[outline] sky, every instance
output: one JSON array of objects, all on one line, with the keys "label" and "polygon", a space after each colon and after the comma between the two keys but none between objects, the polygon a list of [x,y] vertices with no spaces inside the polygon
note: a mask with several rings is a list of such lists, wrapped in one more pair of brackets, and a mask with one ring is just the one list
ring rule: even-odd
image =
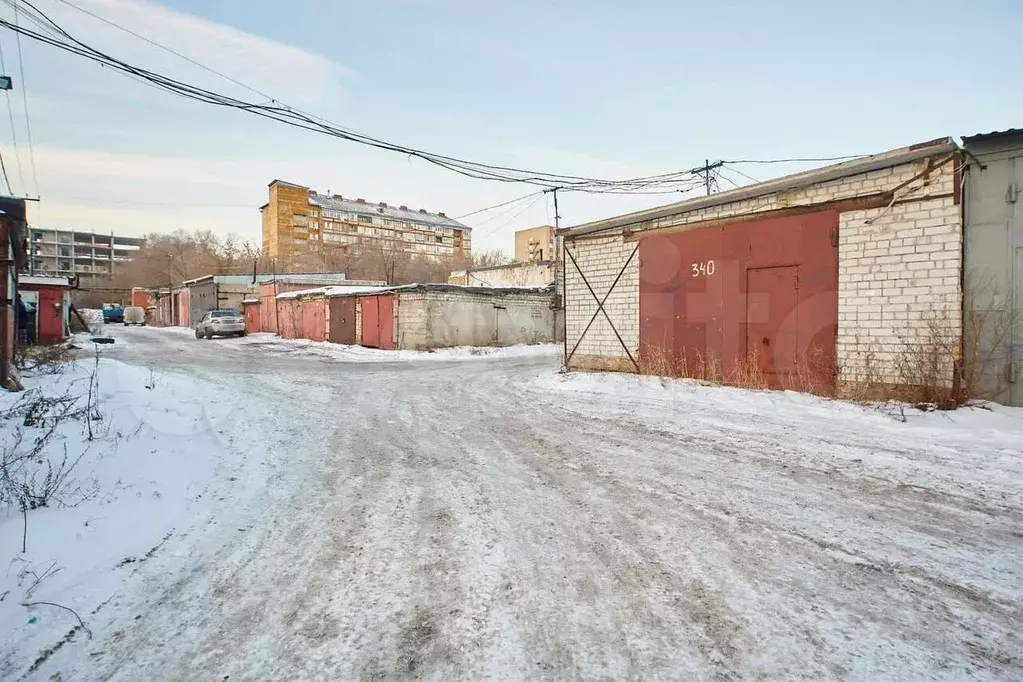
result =
[{"label": "sky", "polygon": [[[873,0],[846,3],[794,0],[727,2],[578,0],[497,2],[470,0],[341,1],[191,0],[33,0],[34,4],[79,40],[130,63],[233,96],[263,102],[261,96],[80,12],[79,7],[153,40],[283,103],[379,138],[479,162],[615,180],[691,168],[708,159],[775,159],[876,153],[926,140],[1023,126],[1023,89],[1013,86],[1012,65],[1023,63],[1023,13],[1015,1]],[[134,235],[183,229],[208,229],[261,243],[259,206],[267,201],[267,184],[276,178],[334,193],[460,215],[531,193],[535,188],[465,178],[418,160],[291,128],[241,112],[185,100],[22,36],[20,54],[13,32],[0,28],[5,73],[15,79],[0,119],[0,146],[14,194],[41,197],[29,210],[33,225]],[[512,250],[513,230],[554,222],[549,194],[470,217],[474,249]],[[559,205],[562,227],[686,198],[682,196],[608,196],[560,192]],[[737,165],[759,181],[822,164]],[[0,15],[13,22],[15,11],[5,4]],[[725,172],[738,185],[750,180]]]}]

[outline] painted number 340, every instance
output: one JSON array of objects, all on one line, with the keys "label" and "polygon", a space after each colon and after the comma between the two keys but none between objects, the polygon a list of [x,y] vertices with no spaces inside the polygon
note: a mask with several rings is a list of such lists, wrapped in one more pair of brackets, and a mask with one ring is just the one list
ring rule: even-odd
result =
[{"label": "painted number 340", "polygon": [[692,263],[692,277],[710,276],[714,274],[715,270],[715,264],[714,260],[704,261],[705,262]]}]

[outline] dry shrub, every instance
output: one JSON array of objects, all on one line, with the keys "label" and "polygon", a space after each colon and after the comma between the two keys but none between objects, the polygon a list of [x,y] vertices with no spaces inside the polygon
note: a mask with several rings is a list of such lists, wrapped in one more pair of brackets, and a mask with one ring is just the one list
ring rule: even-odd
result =
[{"label": "dry shrub", "polygon": [[15,345],[14,354],[14,364],[23,371],[32,371],[42,374],[58,374],[71,362],[75,359],[74,351],[70,346],[62,344],[44,345],[29,345],[20,343]]},{"label": "dry shrub", "polygon": [[957,379],[961,391],[967,398],[984,399],[994,398],[1007,389],[1009,382],[1009,367],[1012,357],[1011,349],[1014,327],[1019,326],[1019,317],[1012,309],[998,308],[991,304],[983,305],[977,300],[979,295],[968,298],[963,323],[963,350],[962,359],[957,368]]},{"label": "dry shrub", "polygon": [[937,406],[941,409],[951,409],[963,403],[961,391],[956,390],[955,369],[959,362],[959,337],[951,331],[947,323],[947,314],[926,318],[922,335],[901,340],[901,350],[893,354],[892,359],[897,380],[894,393],[891,398],[908,402]]},{"label": "dry shrub", "polygon": [[849,379],[843,385],[843,397],[860,402],[897,401],[909,403],[928,409],[953,409],[985,396],[983,388],[984,368],[991,357],[1004,355],[1011,325],[1002,311],[967,311],[961,330],[947,308],[924,315],[918,328],[901,333],[896,344],[885,347],[876,345],[860,356],[860,364],[852,371],[841,373]]}]

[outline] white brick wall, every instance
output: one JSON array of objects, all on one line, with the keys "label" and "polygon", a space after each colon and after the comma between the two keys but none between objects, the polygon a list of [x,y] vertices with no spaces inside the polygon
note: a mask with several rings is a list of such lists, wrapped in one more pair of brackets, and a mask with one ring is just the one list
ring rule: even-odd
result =
[{"label": "white brick wall", "polygon": [[[953,203],[953,160],[927,176],[909,182],[926,168],[926,160],[813,185],[805,188],[672,215],[631,227],[633,231],[682,226],[707,221],[894,191],[895,203],[887,208],[841,213],[839,232],[838,315],[837,358],[841,380],[857,380],[867,356],[880,361],[884,379],[897,382],[893,354],[924,345],[935,328],[942,325],[949,336],[958,337],[961,326],[959,275],[962,261],[960,207]],[[637,243],[619,235],[569,240],[565,242],[598,295],[603,296]],[[633,371],[632,365],[603,316],[599,315],[577,348],[571,367]],[[634,258],[605,306],[634,357],[638,350],[639,296],[638,258]],[[570,259],[566,260],[565,293],[568,350],[572,350],[597,306]]]},{"label": "white brick wall", "polygon": [[[575,240],[565,243],[579,267],[566,255],[565,291],[567,343],[569,353],[575,348],[571,366],[581,368],[634,370],[628,355],[603,314],[598,315],[576,349],[575,345],[599,306],[580,275],[580,269],[599,298],[603,298],[637,246],[636,242],[627,242],[619,235],[609,237]],[[639,273],[637,252],[631,261],[604,305],[615,327],[630,352],[636,357],[639,345]]]},{"label": "white brick wall", "polygon": [[[889,383],[905,383],[905,363],[934,346],[936,340],[952,348],[957,343],[961,326],[961,299],[962,229],[960,209],[950,197],[919,200],[882,209],[848,212],[840,215],[838,301],[839,331],[837,345],[840,381],[880,380]],[[942,375],[951,380],[950,358],[946,352]],[[951,176],[940,184],[951,192]]]}]

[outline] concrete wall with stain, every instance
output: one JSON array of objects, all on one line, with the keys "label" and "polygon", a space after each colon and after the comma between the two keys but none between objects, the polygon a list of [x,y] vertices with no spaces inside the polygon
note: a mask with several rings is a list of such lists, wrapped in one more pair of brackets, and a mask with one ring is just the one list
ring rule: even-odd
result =
[{"label": "concrete wall with stain", "polygon": [[396,295],[396,347],[402,349],[425,349],[460,346],[503,346],[554,342],[554,312],[551,308],[553,294],[536,292],[496,295],[474,294],[470,292],[428,292],[403,293]]}]

